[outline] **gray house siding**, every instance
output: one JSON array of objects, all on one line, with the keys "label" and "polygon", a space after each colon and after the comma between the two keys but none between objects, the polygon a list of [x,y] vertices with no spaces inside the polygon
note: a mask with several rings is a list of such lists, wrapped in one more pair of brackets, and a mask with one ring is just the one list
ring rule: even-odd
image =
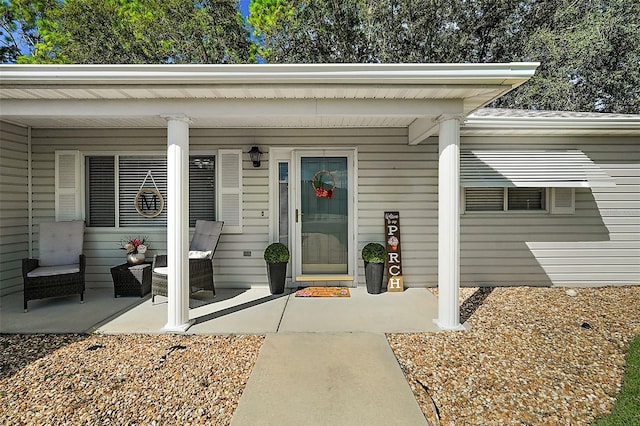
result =
[{"label": "gray house siding", "polygon": [[28,215],[28,129],[5,122],[0,122],[0,192],[1,196],[0,209],[0,295],[2,295],[20,290],[22,285],[21,259],[28,257],[29,222]]},{"label": "gray house siding", "polygon": [[[398,210],[402,212],[405,284],[410,287],[436,283],[437,234],[436,230],[437,210],[437,146],[432,144],[408,147],[406,129],[365,128],[361,129],[195,129],[190,130],[190,152],[198,152],[241,147],[246,153],[252,145],[260,145],[265,154],[261,168],[254,168],[247,156],[243,156],[243,232],[239,234],[223,234],[215,256],[215,280],[218,287],[246,287],[267,285],[263,251],[269,240],[269,190],[268,147],[357,147],[359,179],[358,250],[369,241],[383,241],[383,214],[385,210]],[[166,131],[162,129],[38,129],[33,131],[34,183],[34,222],[54,219],[54,154],[56,150],[79,149],[85,156],[93,153],[166,152]],[[151,244],[148,256],[166,251],[166,230],[161,228],[88,228],[85,237],[85,253],[87,257],[87,282],[94,286],[107,287],[112,285],[109,268],[124,261],[124,252],[119,249],[119,241],[129,235],[146,235]],[[362,261],[358,260],[359,284],[364,285]],[[245,251],[251,251],[251,257],[244,256]]]},{"label": "gray house siding", "polygon": [[505,149],[509,150],[528,149],[580,149],[616,181],[616,188],[576,188],[575,215],[552,215],[544,213],[465,213],[461,219],[461,281],[463,285],[485,284],[530,284],[568,286],[574,285],[587,286],[640,283],[640,145],[635,137],[463,137],[462,149]]},{"label": "gray house siding", "polygon": [[[580,149],[616,180],[616,188],[577,189],[575,215],[553,215],[546,213],[465,213],[461,219],[461,281],[463,285],[491,284],[504,285],[598,285],[640,283],[640,231],[640,151],[636,137],[498,137],[462,136],[461,149]],[[246,153],[252,145],[259,145],[264,152],[262,167],[254,169],[247,155],[243,156],[243,233],[222,235],[215,258],[216,287],[267,286],[262,253],[269,241],[269,147],[357,148],[358,187],[357,250],[369,241],[383,241],[383,211],[393,210],[401,213],[403,244],[403,270],[407,287],[433,286],[437,285],[437,188],[438,148],[435,136],[419,146],[407,146],[407,129],[395,128],[311,129],[196,129],[190,130],[190,149],[192,153],[239,147]],[[166,153],[166,129],[34,129],[32,136],[33,166],[33,214],[35,223],[54,219],[54,154],[56,150],[78,149],[85,155],[93,153]],[[129,235],[146,235],[150,242],[149,256],[166,251],[166,230],[161,228],[87,228],[84,250],[88,257],[87,280],[90,286],[112,286],[109,268],[124,261],[124,252],[119,249],[119,241]],[[362,262],[357,254],[358,285],[364,285]]]}]

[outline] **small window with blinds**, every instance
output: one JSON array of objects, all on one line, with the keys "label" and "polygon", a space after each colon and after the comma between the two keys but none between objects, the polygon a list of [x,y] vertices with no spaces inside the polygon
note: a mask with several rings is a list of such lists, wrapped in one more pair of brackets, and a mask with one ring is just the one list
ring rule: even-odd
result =
[{"label": "small window with blinds", "polygon": [[466,188],[465,193],[465,211],[469,212],[490,211],[504,211],[504,188]]},{"label": "small window with blinds", "polygon": [[119,183],[119,227],[166,226],[167,220],[167,210],[165,207],[156,217],[146,217],[139,214],[135,203],[138,192],[143,188],[152,188],[156,187],[167,203],[167,164],[166,157],[134,156],[120,156],[118,161],[119,167],[118,175]]},{"label": "small window with blinds", "polygon": [[94,227],[115,227],[115,158],[112,156],[93,156],[86,158],[86,216],[87,226]]},{"label": "small window with blinds", "polygon": [[545,188],[515,188],[471,187],[465,189],[465,212],[489,212],[512,211],[547,211],[547,197]]},{"label": "small window with blinds", "polygon": [[[86,215],[88,227],[129,227],[166,226],[167,220],[166,206],[156,217],[145,217],[140,215],[134,203],[136,196],[144,183],[144,188],[157,188],[167,203],[167,162],[165,157],[157,156],[86,156]],[[189,167],[189,207],[190,213],[189,226],[194,227],[197,219],[216,220],[216,183],[215,156],[190,156]]]},{"label": "small window with blinds", "polygon": [[195,227],[196,220],[215,220],[215,182],[215,157],[211,156],[191,156],[189,164],[189,227]]},{"label": "small window with blinds", "polygon": [[546,210],[546,192],[544,188],[507,188],[508,192],[507,196],[508,202],[508,210],[515,211],[542,211]]}]

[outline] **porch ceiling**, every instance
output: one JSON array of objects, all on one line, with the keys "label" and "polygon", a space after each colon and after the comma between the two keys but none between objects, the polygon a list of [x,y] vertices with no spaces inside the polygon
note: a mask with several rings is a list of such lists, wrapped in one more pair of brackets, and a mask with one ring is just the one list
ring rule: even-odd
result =
[{"label": "porch ceiling", "polygon": [[214,128],[325,127],[410,127],[415,122],[423,126],[442,114],[466,115],[521,84],[533,75],[538,63],[508,63],[504,64],[356,64],[226,65],[0,65],[0,118],[36,128],[83,127],[166,127],[163,115],[180,113],[188,115],[193,121],[192,127]]}]

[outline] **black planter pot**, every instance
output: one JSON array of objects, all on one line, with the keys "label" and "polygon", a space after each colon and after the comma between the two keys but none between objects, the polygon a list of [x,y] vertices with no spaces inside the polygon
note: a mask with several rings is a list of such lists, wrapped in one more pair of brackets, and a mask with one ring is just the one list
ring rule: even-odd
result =
[{"label": "black planter pot", "polygon": [[380,294],[382,291],[382,286],[384,271],[384,263],[371,263],[365,261],[365,275],[367,291],[370,294]]},{"label": "black planter pot", "polygon": [[267,267],[269,286],[271,294],[282,294],[284,291],[286,279],[287,262],[281,262],[279,263],[267,263]]}]

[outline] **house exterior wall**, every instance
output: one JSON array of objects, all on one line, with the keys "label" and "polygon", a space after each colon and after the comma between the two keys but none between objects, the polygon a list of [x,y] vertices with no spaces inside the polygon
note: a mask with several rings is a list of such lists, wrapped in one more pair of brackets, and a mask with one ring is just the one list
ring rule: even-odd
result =
[{"label": "house exterior wall", "polygon": [[[551,215],[547,213],[487,213],[463,214],[461,221],[461,284],[466,285],[590,285],[639,283],[640,230],[638,224],[640,217],[640,178],[637,172],[640,162],[638,143],[633,137],[610,137],[484,137],[462,136],[461,149],[581,149],[617,181],[617,188],[576,189],[576,211],[574,215]],[[436,136],[417,146],[407,146],[407,130],[399,128],[317,129],[195,129],[190,129],[190,151],[197,154],[227,148],[242,148],[245,153],[255,144],[265,152],[261,168],[253,168],[247,154],[243,158],[243,233],[223,234],[214,258],[216,287],[267,286],[266,273],[262,254],[269,241],[269,147],[357,148],[358,187],[357,246],[358,285],[365,285],[359,251],[367,242],[383,240],[383,212],[393,210],[401,213],[405,287],[437,286],[437,231],[438,145]],[[54,219],[54,151],[78,149],[85,155],[94,153],[166,153],[166,129],[34,129],[32,133],[33,179],[33,214],[35,223]],[[149,255],[166,252],[166,228],[88,228],[86,232],[87,280],[89,286],[108,287],[112,285],[109,268],[124,261],[124,252],[119,249],[119,241],[130,235],[147,235],[151,247]],[[251,251],[251,257],[244,256],[245,251]]]},{"label": "house exterior wall", "polygon": [[[412,147],[406,145],[406,129],[363,128],[359,129],[195,129],[190,130],[190,153],[242,147],[244,153],[258,144],[265,153],[261,168],[253,168],[248,156],[243,156],[243,232],[239,234],[223,234],[214,257],[216,287],[267,286],[266,270],[262,254],[269,241],[269,194],[268,147],[321,147],[332,148],[357,147],[359,172],[358,251],[369,241],[383,242],[383,214],[386,209],[402,211],[403,242],[403,270],[406,277],[405,286],[436,285],[437,223],[437,144],[429,144]],[[34,223],[54,219],[54,151],[79,149],[85,155],[101,153],[166,153],[166,129],[34,129],[32,138],[34,165]],[[146,235],[150,243],[149,255],[166,252],[166,230],[162,228],[87,228],[85,235],[85,253],[87,257],[87,281],[91,286],[108,287],[112,285],[109,268],[124,261],[124,252],[119,249],[119,241],[129,235]],[[358,254],[359,284],[364,285],[363,265]],[[243,255],[244,251],[251,251],[250,258]],[[33,238],[37,240],[36,226]]]},{"label": "house exterior wall", "polygon": [[21,259],[28,257],[28,241],[29,231],[28,208],[28,129],[5,122],[0,122],[0,269],[0,295],[11,293],[22,289]]},{"label": "house exterior wall", "polygon": [[576,188],[575,215],[553,215],[546,213],[465,213],[461,219],[461,285],[472,285],[480,283],[504,285],[513,284],[530,284],[568,286],[574,285],[587,286],[640,283],[640,146],[636,137],[462,137],[461,149],[477,150],[580,149],[617,182],[615,188]]}]

